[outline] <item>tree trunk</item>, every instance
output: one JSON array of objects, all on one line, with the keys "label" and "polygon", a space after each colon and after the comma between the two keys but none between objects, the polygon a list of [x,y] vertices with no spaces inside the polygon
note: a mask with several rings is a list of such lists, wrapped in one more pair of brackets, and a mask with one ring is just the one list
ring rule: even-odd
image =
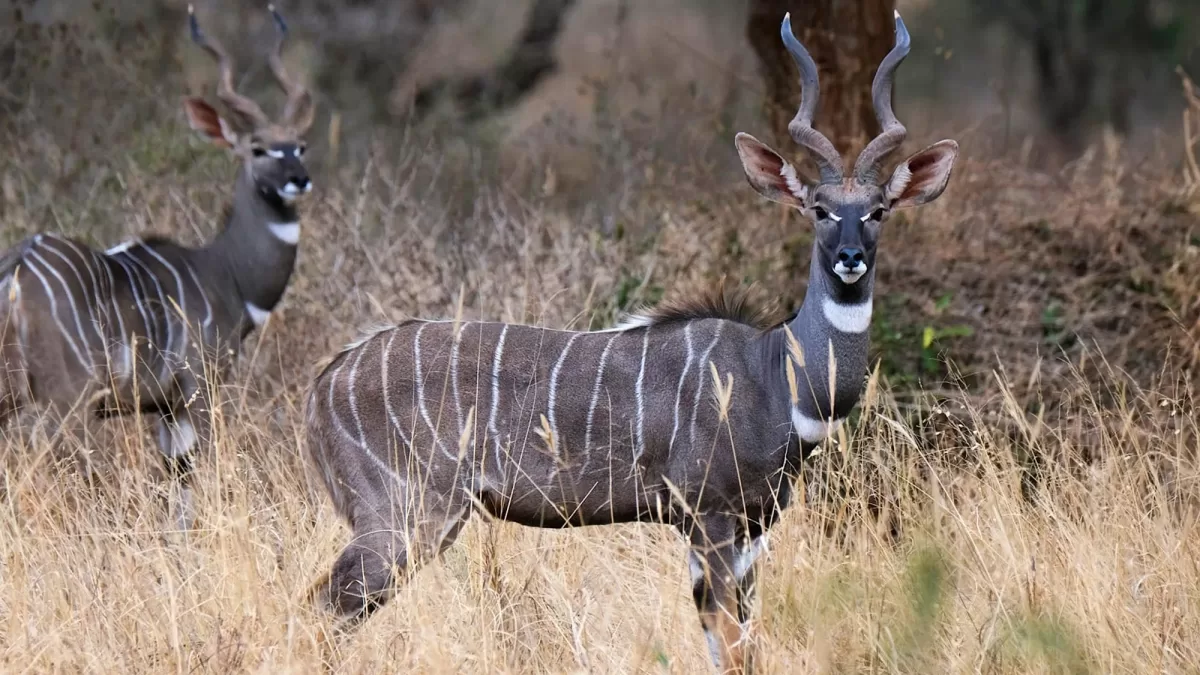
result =
[{"label": "tree trunk", "polygon": [[415,111],[418,116],[425,114],[440,97],[449,96],[455,103],[466,121],[476,121],[485,116],[503,111],[517,103],[546,77],[554,72],[558,66],[554,50],[557,39],[565,21],[565,16],[576,0],[535,0],[516,44],[505,59],[490,72],[457,79],[434,82],[417,93],[415,101]]},{"label": "tree trunk", "polygon": [[779,139],[787,139],[787,124],[796,112],[800,98],[798,73],[780,38],[780,27],[785,13],[790,12],[793,29],[812,55],[820,71],[821,101],[814,123],[845,154],[854,156],[879,130],[872,106],[870,88],[876,68],[894,44],[894,0],[751,0],[745,32],[757,56],[766,88],[765,112],[772,133]]}]

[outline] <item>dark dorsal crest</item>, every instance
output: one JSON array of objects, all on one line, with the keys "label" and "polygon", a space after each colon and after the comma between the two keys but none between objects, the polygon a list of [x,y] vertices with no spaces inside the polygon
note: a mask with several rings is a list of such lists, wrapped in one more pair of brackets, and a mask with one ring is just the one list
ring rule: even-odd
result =
[{"label": "dark dorsal crest", "polygon": [[728,320],[764,331],[778,326],[787,318],[774,307],[756,302],[750,288],[727,285],[723,277],[720,282],[706,292],[686,294],[634,313],[621,322],[621,326],[646,325],[654,326],[708,319]]}]

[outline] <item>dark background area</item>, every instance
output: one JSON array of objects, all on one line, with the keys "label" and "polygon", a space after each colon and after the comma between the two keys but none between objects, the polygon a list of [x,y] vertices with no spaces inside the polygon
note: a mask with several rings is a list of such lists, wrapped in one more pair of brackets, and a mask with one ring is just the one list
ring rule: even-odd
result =
[{"label": "dark background area", "polygon": [[[299,280],[291,308],[330,329],[276,338],[301,341],[277,367],[289,386],[300,386],[307,365],[376,316],[451,314],[460,293],[479,315],[561,324],[602,326],[622,311],[726,277],[756,288],[765,301],[792,308],[803,295],[810,238],[803,222],[760,201],[745,187],[731,142],[736,131],[748,131],[795,155],[784,129],[799,98],[795,70],[779,46],[779,23],[785,10],[822,69],[822,104],[815,122],[851,157],[876,131],[868,90],[878,60],[892,45],[891,1],[543,0],[284,0],[279,7],[293,28],[285,59],[313,84],[319,107],[310,160],[322,187],[308,216],[324,235],[306,246],[306,263],[321,276]],[[885,374],[898,391],[958,386],[987,393],[997,366],[1050,379],[1090,368],[1085,352],[1096,347],[1124,374],[1148,384],[1166,373],[1193,378],[1200,355],[1200,271],[1195,166],[1184,74],[1200,72],[1200,5],[1182,0],[900,0],[915,46],[896,79],[897,112],[910,131],[900,156],[941,138],[956,138],[963,150],[950,190],[937,207],[899,218],[885,238],[874,344]],[[7,243],[38,229],[67,230],[103,244],[148,228],[198,240],[213,232],[231,168],[221,153],[201,145],[183,126],[180,96],[212,93],[214,66],[187,38],[185,2],[11,1],[0,4],[0,189],[0,211]],[[274,106],[280,102],[262,58],[271,27],[262,2],[198,2],[197,15],[234,52],[241,90]],[[516,260],[520,269],[495,278],[501,265]]]}]

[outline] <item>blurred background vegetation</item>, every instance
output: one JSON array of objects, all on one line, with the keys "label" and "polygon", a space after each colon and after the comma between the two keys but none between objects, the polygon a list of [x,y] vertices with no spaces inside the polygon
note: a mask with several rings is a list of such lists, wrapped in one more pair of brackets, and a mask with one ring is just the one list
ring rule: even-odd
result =
[{"label": "blurred background vegetation", "polygon": [[[429,243],[431,260],[370,260],[329,294],[354,298],[322,344],[307,357],[342,340],[372,311],[396,314],[444,313],[459,285],[483,313],[488,251],[473,259],[464,251],[485,245],[490,199],[568,220],[576,235],[613,249],[615,264],[528,293],[564,303],[560,313],[527,306],[514,318],[563,323],[579,315],[564,289],[577,282],[588,288],[586,325],[601,326],[620,312],[724,275],[763,288],[768,301],[793,308],[803,296],[810,235],[795,217],[772,210],[745,189],[731,140],[736,131],[750,131],[794,155],[785,131],[799,96],[794,66],[779,47],[779,22],[786,11],[822,69],[822,104],[815,123],[851,155],[877,130],[868,92],[876,64],[893,43],[892,9],[903,12],[915,45],[896,82],[897,111],[910,130],[904,154],[943,137],[959,139],[963,154],[944,206],[897,219],[885,244],[874,345],[892,385],[987,384],[998,361],[1019,373],[1039,372],[1044,357],[1070,371],[1093,344],[1142,382],[1162,372],[1173,353],[1189,375],[1200,361],[1196,197],[1200,175],[1187,119],[1186,73],[1200,73],[1200,4],[1184,0],[281,0],[293,33],[285,58],[313,84],[320,108],[310,160],[322,186],[312,218],[355,219],[354,243],[367,258],[402,231]],[[104,243],[145,228],[199,239],[211,233],[215,218],[178,210],[185,203],[211,215],[219,211],[229,170],[221,153],[203,147],[183,128],[179,97],[212,92],[213,65],[187,40],[183,0],[0,0],[0,216],[4,243],[41,229],[61,229]],[[258,0],[200,0],[196,13],[234,52],[243,92],[278,105],[262,56],[271,27]],[[396,203],[417,190],[421,207],[398,221]],[[333,246],[310,259],[351,255]],[[416,276],[422,282],[396,287],[390,280]],[[1164,338],[1150,343],[1136,337],[1149,331]],[[557,244],[543,236],[548,256]]]},{"label": "blurred background vegetation", "polygon": [[[799,158],[784,129],[799,99],[794,67],[779,50],[778,26],[785,10],[822,69],[823,98],[815,123],[850,155],[875,131],[868,84],[893,35],[889,0],[277,0],[293,31],[284,60],[312,83],[319,110],[306,155],[317,188],[303,208],[299,267],[282,306],[252,341],[238,377],[238,415],[229,418],[220,462],[200,462],[212,523],[196,549],[162,555],[142,477],[158,460],[136,433],[117,433],[110,453],[121,477],[109,501],[75,500],[78,486],[8,454],[9,503],[0,512],[1,606],[0,669],[139,672],[187,669],[293,671],[293,598],[346,537],[300,463],[302,398],[313,364],[369,326],[410,316],[482,318],[576,328],[609,326],[621,312],[725,280],[753,288],[756,299],[788,311],[804,296],[812,239],[809,225],[747,188],[731,139],[744,130]],[[910,136],[894,160],[944,137],[961,143],[951,186],[936,204],[888,220],[881,247],[871,344],[879,365],[854,424],[814,460],[807,507],[791,509],[761,588],[772,670],[991,672],[1163,671],[1194,672],[1197,661],[1197,388],[1200,376],[1200,93],[1186,76],[1200,77],[1200,4],[1194,0],[895,0],[914,37],[896,84],[896,109]],[[185,0],[0,0],[0,248],[38,231],[62,231],[103,247],[148,231],[199,244],[218,230],[235,168],[228,155],[188,131],[179,99],[213,93],[215,66],[187,39]],[[706,665],[680,555],[655,530],[547,533],[479,528],[415,602],[376,621],[347,671],[396,670],[397,653],[435,673],[475,670],[629,672],[641,661],[691,673]],[[234,53],[241,91],[275,111],[281,102],[263,59],[273,31],[262,0],[198,0],[198,18]],[[108,425],[115,433],[139,428],[127,419]],[[661,607],[678,622],[658,624]]]}]

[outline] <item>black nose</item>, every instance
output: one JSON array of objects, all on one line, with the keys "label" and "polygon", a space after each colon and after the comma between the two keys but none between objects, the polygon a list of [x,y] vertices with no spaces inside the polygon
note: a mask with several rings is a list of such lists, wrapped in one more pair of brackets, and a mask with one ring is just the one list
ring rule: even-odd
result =
[{"label": "black nose", "polygon": [[838,260],[846,266],[853,269],[864,262],[864,253],[860,248],[852,247],[844,247],[838,250]]},{"label": "black nose", "polygon": [[308,176],[298,175],[289,176],[289,182],[294,185],[299,189],[303,190],[307,188],[310,181]]}]

